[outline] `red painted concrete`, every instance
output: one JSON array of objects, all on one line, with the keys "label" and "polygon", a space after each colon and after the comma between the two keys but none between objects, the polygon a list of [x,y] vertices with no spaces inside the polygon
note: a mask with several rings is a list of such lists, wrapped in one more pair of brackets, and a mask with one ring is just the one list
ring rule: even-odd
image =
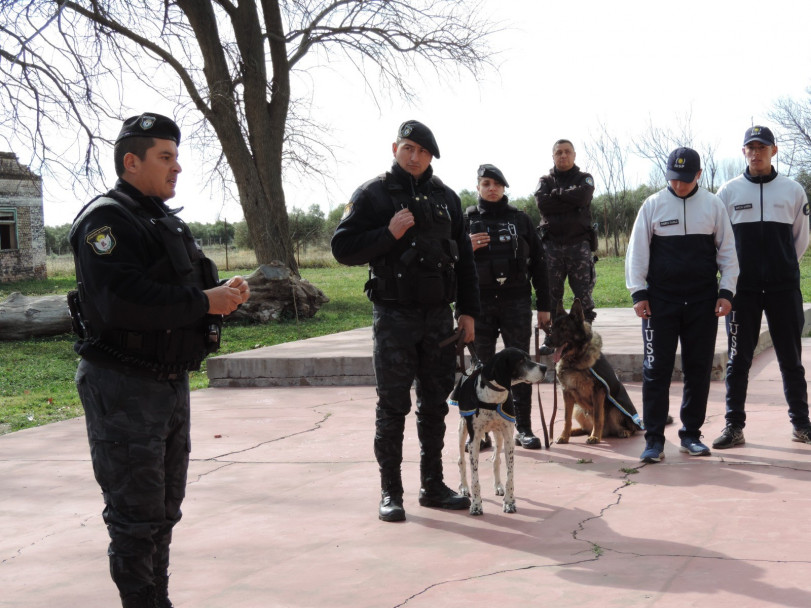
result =
[{"label": "red painted concrete", "polygon": [[[771,348],[759,356],[752,371],[745,446],[697,458],[678,453],[676,425],[669,427],[665,461],[643,466],[637,460],[645,442],[641,436],[588,447],[580,437],[570,444],[539,451],[516,450],[517,515],[505,515],[492,491],[489,467],[482,468],[485,516],[420,508],[417,433],[412,414],[407,425],[404,468],[406,523],[392,524],[377,520],[378,478],[372,448],[375,391],[373,387],[210,389],[193,393],[193,449],[184,519],[176,529],[172,558],[171,597],[178,608],[284,607],[421,608],[513,605],[736,608],[811,605],[811,490],[811,446],[792,442],[777,364]],[[83,418],[0,436],[0,608],[107,608],[118,605],[116,591],[108,575],[101,495],[92,477]],[[723,382],[712,385],[704,437],[709,443],[723,428]],[[456,413],[450,412],[444,462],[447,483],[457,486]],[[681,385],[674,382],[670,410],[676,417]],[[551,385],[542,386],[547,419],[551,413]],[[631,382],[628,392],[641,407],[641,385]],[[811,361],[811,342],[804,340],[806,368]],[[637,326],[629,327],[628,341],[638,338]]]}]

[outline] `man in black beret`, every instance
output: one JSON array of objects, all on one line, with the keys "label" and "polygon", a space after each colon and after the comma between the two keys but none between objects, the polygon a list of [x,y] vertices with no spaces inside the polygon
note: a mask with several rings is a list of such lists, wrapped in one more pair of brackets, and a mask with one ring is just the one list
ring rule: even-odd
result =
[{"label": "man in black beret", "polygon": [[199,369],[202,359],[218,348],[222,316],[232,312],[249,297],[249,286],[241,276],[220,283],[215,265],[202,254],[185,223],[164,202],[175,195],[176,182],[181,169],[177,161],[180,132],[173,120],[159,114],[147,113],[126,120],[115,142],[114,161],[119,178],[113,190],[92,200],[80,211],[69,234],[75,259],[78,289],[68,299],[78,338],[75,348],[82,358],[76,374],[77,389],[84,408],[95,477],[102,489],[105,505],[103,516],[111,539],[108,551],[111,573],[125,608],[171,608],[168,592],[169,548],[173,527],[180,519],[189,459],[189,371]]},{"label": "man in black beret", "polygon": [[378,514],[381,520],[390,522],[405,520],[401,466],[405,419],[411,408],[410,388],[416,378],[417,409],[416,414],[420,453],[421,484],[419,505],[449,509],[467,509],[471,501],[455,493],[443,483],[442,454],[448,409],[446,400],[454,385],[455,353],[452,347],[439,348],[439,342],[453,334],[452,302],[466,343],[475,340],[474,319],[479,312],[478,288],[471,246],[465,230],[459,197],[433,174],[431,159],[439,157],[439,149],[431,129],[416,120],[408,120],[399,127],[392,149],[394,161],[390,171],[363,184],[352,196],[331,243],[333,255],[341,263],[349,265],[369,264],[371,274],[365,291],[374,304],[374,361],[378,398],[374,450],[380,469],[382,494]]}]

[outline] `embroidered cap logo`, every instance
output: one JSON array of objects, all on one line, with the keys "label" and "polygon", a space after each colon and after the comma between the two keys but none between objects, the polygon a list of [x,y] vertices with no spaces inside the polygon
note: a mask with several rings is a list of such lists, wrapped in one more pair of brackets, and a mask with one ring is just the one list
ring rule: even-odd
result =
[{"label": "embroidered cap logo", "polygon": [[152,116],[144,115],[141,119],[140,126],[143,130],[147,130],[153,127],[155,123],[156,118]]}]

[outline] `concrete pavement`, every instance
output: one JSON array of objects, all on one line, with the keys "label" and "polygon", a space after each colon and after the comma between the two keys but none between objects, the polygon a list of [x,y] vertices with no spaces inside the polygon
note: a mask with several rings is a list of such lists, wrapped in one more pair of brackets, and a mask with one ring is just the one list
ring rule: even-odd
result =
[{"label": "concrete pavement", "polygon": [[[758,356],[751,372],[745,445],[698,459],[678,452],[677,425],[669,427],[665,461],[645,466],[637,460],[645,444],[641,435],[588,447],[582,438],[543,451],[516,450],[517,514],[505,515],[492,491],[492,471],[483,466],[484,517],[419,507],[418,441],[412,413],[407,424],[403,464],[407,521],[394,524],[377,520],[378,472],[372,452],[375,394],[373,386],[214,388],[193,392],[192,459],[183,520],[174,531],[170,592],[177,608],[344,608],[419,608],[518,605],[736,608],[811,605],[811,530],[811,445],[792,443],[779,372],[772,348]],[[83,418],[0,436],[0,608],[109,608],[119,604],[108,572],[102,499],[91,470]],[[723,429],[723,382],[713,382],[704,437],[710,442]],[[450,412],[444,457],[446,482],[457,486],[456,413]],[[638,323],[627,321],[625,341],[640,344]],[[541,385],[547,420],[551,414],[552,386]],[[671,413],[676,414],[682,385],[675,381],[671,390]],[[641,384],[628,381],[629,395],[641,406]],[[804,339],[805,365],[811,364],[811,341]]]}]

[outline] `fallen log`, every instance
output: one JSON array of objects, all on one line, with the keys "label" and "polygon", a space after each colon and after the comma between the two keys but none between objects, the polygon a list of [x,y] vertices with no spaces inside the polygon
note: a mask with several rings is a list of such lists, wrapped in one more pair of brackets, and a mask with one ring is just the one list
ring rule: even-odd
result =
[{"label": "fallen log", "polygon": [[15,291],[4,302],[0,303],[0,340],[21,340],[39,336],[48,336],[62,334],[71,332],[71,321],[67,303],[66,295],[55,295],[25,296]]},{"label": "fallen log", "polygon": [[[293,274],[288,267],[280,263],[261,266],[245,278],[250,285],[251,299],[226,318],[227,322],[239,321],[257,323],[264,323],[295,318],[311,318],[329,298],[319,289],[307,281]],[[0,340],[22,340],[34,337],[64,334],[72,331],[66,295],[25,296],[14,291],[5,301],[0,302]]]}]

